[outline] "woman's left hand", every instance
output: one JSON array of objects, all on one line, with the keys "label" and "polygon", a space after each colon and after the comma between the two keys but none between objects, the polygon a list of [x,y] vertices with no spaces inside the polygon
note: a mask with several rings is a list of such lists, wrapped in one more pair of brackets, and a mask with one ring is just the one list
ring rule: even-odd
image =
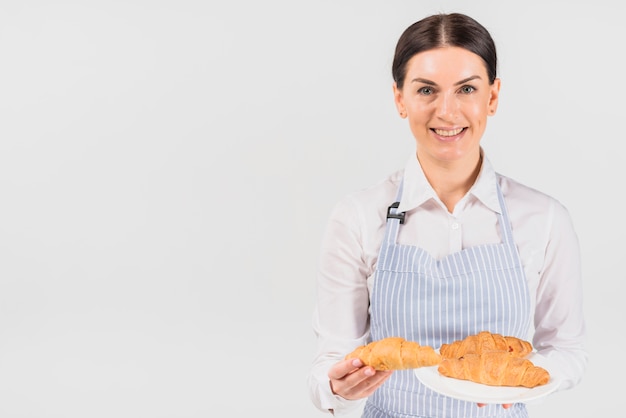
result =
[{"label": "woman's left hand", "polygon": [[[506,409],[510,408],[513,404],[502,404],[502,406],[505,410]],[[487,405],[488,404],[481,403],[477,403],[478,407],[483,407]]]}]

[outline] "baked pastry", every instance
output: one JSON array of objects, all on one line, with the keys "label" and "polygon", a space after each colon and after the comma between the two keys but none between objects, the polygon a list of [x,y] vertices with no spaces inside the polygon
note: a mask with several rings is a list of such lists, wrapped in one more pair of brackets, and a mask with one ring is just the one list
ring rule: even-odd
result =
[{"label": "baked pastry", "polygon": [[480,354],[485,351],[493,351],[498,350],[505,351],[516,357],[525,357],[530,354],[533,348],[530,342],[511,336],[504,336],[486,331],[482,331],[475,335],[471,335],[462,340],[458,340],[448,344],[444,344],[440,347],[439,352],[443,358],[459,358],[467,354]]},{"label": "baked pastry", "polygon": [[549,372],[545,369],[534,365],[529,359],[519,358],[505,351],[486,351],[481,354],[467,354],[459,358],[443,358],[438,367],[438,372],[444,376],[495,386],[520,386],[531,388],[548,383],[550,377]]},{"label": "baked pastry", "polygon": [[432,366],[439,364],[441,360],[441,356],[430,346],[421,346],[418,342],[409,341],[400,337],[388,337],[358,347],[344,358],[348,359],[358,358],[366,365],[371,366],[377,370],[398,370]]}]

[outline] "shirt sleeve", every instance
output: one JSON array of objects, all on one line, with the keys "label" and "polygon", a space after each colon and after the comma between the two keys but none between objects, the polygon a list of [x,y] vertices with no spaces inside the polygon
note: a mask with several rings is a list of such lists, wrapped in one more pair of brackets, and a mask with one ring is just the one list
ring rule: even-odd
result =
[{"label": "shirt sleeve", "polygon": [[317,297],[312,324],[317,343],[317,348],[308,380],[309,392],[314,405],[322,411],[333,410],[336,416],[347,413],[361,407],[365,400],[350,401],[332,394],[328,375],[329,368],[359,345],[365,344],[369,333],[369,322],[368,318],[369,300],[367,285],[367,270],[363,255],[362,233],[359,227],[359,221],[362,217],[356,205],[348,197],[336,205],[332,212],[322,240],[317,276]]},{"label": "shirt sleeve", "polygon": [[543,267],[540,276],[537,294],[534,324],[535,328],[533,343],[539,354],[547,359],[551,376],[560,381],[559,390],[566,390],[578,384],[582,378],[588,361],[584,343],[586,328],[583,313],[583,290],[579,242],[573,226],[569,212],[559,202],[552,200],[546,231],[548,235]]}]

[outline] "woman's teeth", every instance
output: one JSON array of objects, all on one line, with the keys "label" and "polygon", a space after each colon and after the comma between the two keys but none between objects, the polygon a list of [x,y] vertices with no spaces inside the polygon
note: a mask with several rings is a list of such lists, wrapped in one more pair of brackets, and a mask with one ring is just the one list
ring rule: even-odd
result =
[{"label": "woman's teeth", "polygon": [[434,132],[438,135],[442,136],[449,137],[457,135],[463,131],[463,128],[457,128],[459,129],[449,130],[434,129]]}]

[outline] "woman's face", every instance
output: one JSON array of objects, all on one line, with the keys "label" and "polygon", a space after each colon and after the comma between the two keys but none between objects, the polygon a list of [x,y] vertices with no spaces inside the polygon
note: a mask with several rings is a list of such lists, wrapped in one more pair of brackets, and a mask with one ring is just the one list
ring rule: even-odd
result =
[{"label": "woman's face", "polygon": [[401,91],[394,83],[394,94],[396,105],[402,117],[406,117],[417,143],[417,149],[420,160],[427,158],[433,163],[446,164],[458,161],[470,161],[478,158],[480,150],[480,141],[486,127],[487,116],[496,112],[500,83],[498,78],[490,86],[486,66],[479,56],[465,49],[457,47],[444,47],[418,53],[408,61],[405,82]]}]

